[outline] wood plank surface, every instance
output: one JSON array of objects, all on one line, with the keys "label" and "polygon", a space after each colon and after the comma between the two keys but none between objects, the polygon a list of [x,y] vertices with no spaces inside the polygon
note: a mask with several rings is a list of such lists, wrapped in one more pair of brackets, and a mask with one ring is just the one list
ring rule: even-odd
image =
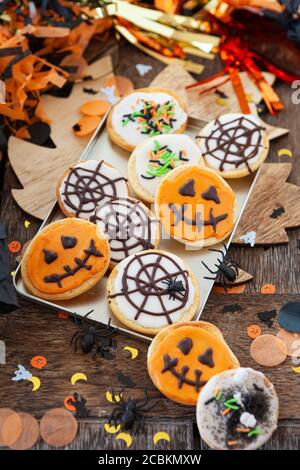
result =
[{"label": "wood plank surface", "polygon": [[[118,346],[115,359],[108,362],[102,359],[94,359],[79,352],[75,354],[68,342],[77,328],[72,321],[58,318],[52,310],[21,300],[20,309],[9,315],[0,315],[0,340],[5,333],[7,352],[7,365],[0,365],[0,406],[9,406],[19,411],[27,411],[39,418],[50,408],[63,405],[64,398],[76,391],[87,399],[87,406],[91,411],[89,419],[80,422],[80,432],[69,448],[84,449],[124,449],[124,444],[103,431],[102,425],[112,408],[105,398],[105,391],[112,385],[118,390],[122,386],[118,378],[119,372],[130,376],[137,387],[128,391],[133,396],[142,397],[144,385],[149,389],[149,396],[158,402],[146,420],[145,432],[134,437],[132,448],[149,449],[155,448],[152,441],[154,431],[165,430],[171,435],[171,444],[161,443],[162,448],[182,449],[203,448],[194,421],[194,412],[192,408],[180,406],[162,397],[152,384],[148,377],[145,364],[147,345],[122,335],[117,335]],[[281,409],[280,414],[282,421],[278,430],[265,448],[294,449],[299,448],[300,424],[297,420],[300,401],[300,376],[291,371],[291,360],[287,359],[284,364],[273,369],[262,369],[253,362],[249,354],[250,340],[245,331],[249,324],[258,323],[264,331],[276,333],[278,326],[275,321],[270,330],[257,319],[256,312],[277,309],[286,302],[299,299],[300,250],[299,245],[300,229],[289,231],[289,244],[268,247],[231,246],[230,255],[248,272],[255,277],[247,286],[245,293],[238,295],[211,295],[201,318],[211,321],[221,328],[226,339],[239,358],[242,365],[249,365],[264,371],[274,383],[279,393]],[[286,107],[277,117],[263,116],[268,122],[291,129],[291,134],[272,143],[268,161],[292,163],[292,170],[289,181],[300,185],[300,162],[297,141],[300,129],[298,114],[299,108],[291,103],[291,88],[281,82],[276,88]],[[23,213],[13,201],[10,189],[18,187],[18,182],[10,167],[6,167],[4,185],[1,190],[0,220],[5,222],[9,240],[19,240],[22,244],[33,237],[39,226],[39,222]],[[136,87],[147,86],[164,66],[122,41],[119,53],[119,63],[116,73],[131,78]],[[41,388],[36,392],[31,391],[32,384],[28,382],[13,382],[11,379],[19,363],[33,371],[29,360],[36,354],[44,355],[48,361],[47,367],[33,372],[42,380]],[[207,67],[201,79],[221,69],[217,58],[213,61],[203,61]],[[75,372],[85,372],[89,378],[87,382],[78,382],[75,388],[71,386],[70,377]],[[133,361],[121,347],[128,344],[139,348],[139,357]],[[276,295],[261,295],[260,290],[265,283],[273,283],[276,287]],[[152,65],[152,70],[143,77],[139,76],[135,67],[137,63]],[[292,158],[276,156],[279,148],[290,148],[294,154]],[[223,313],[223,307],[235,303],[241,305],[241,310],[231,313]],[[11,255],[12,271],[17,266],[16,255]],[[45,444],[39,442],[35,448],[48,448]],[[24,225],[25,219],[31,222],[27,229]]]}]

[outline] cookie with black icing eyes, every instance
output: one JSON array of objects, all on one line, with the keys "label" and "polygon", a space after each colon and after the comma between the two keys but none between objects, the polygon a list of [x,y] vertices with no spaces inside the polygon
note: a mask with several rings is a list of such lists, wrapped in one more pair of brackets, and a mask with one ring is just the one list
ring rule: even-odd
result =
[{"label": "cookie with black icing eyes", "polygon": [[149,335],[154,335],[167,326],[180,321],[193,319],[198,309],[200,297],[198,283],[192,270],[186,265],[182,259],[172,253],[160,250],[151,249],[133,254],[120,262],[113,270],[108,278],[107,289],[108,301],[111,309],[118,320],[131,329]]},{"label": "cookie with black icing eyes", "polygon": [[147,358],[148,372],[155,386],[167,397],[177,402],[187,405],[196,405],[199,394],[208,381],[216,374],[222,371],[239,367],[239,362],[226,343],[220,330],[215,326],[207,322],[197,321],[177,323],[166,328],[156,335],[149,348]]},{"label": "cookie with black icing eyes", "polygon": [[84,293],[100,281],[109,266],[110,258],[110,249],[108,241],[96,225],[86,220],[71,218],[67,218],[50,224],[41,230],[33,239],[25,252],[22,262],[22,277],[26,287],[29,291],[38,297],[50,300],[61,300],[70,299]]},{"label": "cookie with black icing eyes", "polygon": [[259,119],[255,116],[250,114],[233,113],[229,113],[220,116],[208,123],[200,132],[196,139],[198,145],[202,154],[206,165],[220,174],[225,178],[238,178],[246,176],[258,169],[267,157],[269,149],[269,139],[266,130]]},{"label": "cookie with black icing eyes", "polygon": [[278,397],[272,384],[263,373],[250,368],[240,368],[233,370],[227,370],[212,377],[203,388],[198,399],[196,416],[199,430],[202,439],[212,448],[216,450],[255,450],[268,441],[277,426],[279,407]]},{"label": "cookie with black icing eyes", "polygon": [[128,151],[133,151],[136,146],[148,138],[157,135],[164,134],[183,133],[187,125],[188,116],[185,104],[177,94],[171,90],[157,87],[150,87],[135,90],[124,95],[112,108],[109,114],[107,122],[107,130],[110,138],[114,143]]},{"label": "cookie with black icing eyes", "polygon": [[187,245],[199,248],[216,244],[228,237],[233,229],[237,214],[236,207],[237,207],[235,194],[229,185],[221,176],[211,169],[197,165],[183,165],[174,169],[163,178],[156,192],[155,205],[155,212],[167,232],[175,239]]}]

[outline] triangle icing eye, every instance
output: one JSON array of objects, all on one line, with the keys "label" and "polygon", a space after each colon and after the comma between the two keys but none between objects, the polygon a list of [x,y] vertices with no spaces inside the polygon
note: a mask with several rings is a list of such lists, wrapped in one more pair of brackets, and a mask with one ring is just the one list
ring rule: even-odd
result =
[{"label": "triangle icing eye", "polygon": [[217,193],[217,190],[215,186],[210,186],[207,191],[203,192],[201,195],[202,198],[206,200],[210,200],[215,202],[216,204],[220,204],[220,199]]},{"label": "triangle icing eye", "polygon": [[58,257],[57,253],[54,251],[43,249],[44,256],[44,260],[46,264],[50,264],[55,261]]},{"label": "triangle icing eye", "polygon": [[190,179],[180,187],[178,191],[181,196],[185,196],[194,197],[196,194],[194,186],[195,186],[195,181],[194,179]]},{"label": "triangle icing eye", "polygon": [[188,355],[191,350],[193,346],[193,341],[188,337],[187,337],[183,339],[177,344],[177,348],[185,355]]},{"label": "triangle icing eye", "polygon": [[212,348],[208,348],[203,354],[198,356],[198,361],[204,365],[209,366],[207,367],[213,368],[214,366],[213,356],[213,352]]},{"label": "triangle icing eye", "polygon": [[61,236],[61,240],[62,244],[65,249],[69,249],[75,247],[77,243],[77,238],[72,236]]}]

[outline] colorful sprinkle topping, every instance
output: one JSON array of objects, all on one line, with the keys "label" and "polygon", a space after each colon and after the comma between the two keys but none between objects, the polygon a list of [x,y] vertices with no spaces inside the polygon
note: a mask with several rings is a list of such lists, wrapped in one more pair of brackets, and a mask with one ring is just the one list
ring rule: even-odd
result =
[{"label": "colorful sprinkle topping", "polygon": [[170,149],[167,145],[163,146],[160,146],[159,142],[155,140],[154,143],[154,148],[149,154],[149,161],[147,166],[146,175],[140,175],[146,179],[153,179],[153,178],[165,175],[175,167],[175,162],[180,161],[188,161],[188,159],[184,157],[186,154],[185,148],[181,150],[178,155]]},{"label": "colorful sprinkle topping", "polygon": [[174,109],[175,103],[168,101],[162,104],[159,104],[152,101],[141,100],[142,106],[140,109],[129,114],[124,114],[122,118],[122,125],[125,126],[130,122],[138,122],[138,130],[140,130],[141,134],[145,134],[152,136],[164,133],[169,133],[171,130],[176,119],[174,117]]}]

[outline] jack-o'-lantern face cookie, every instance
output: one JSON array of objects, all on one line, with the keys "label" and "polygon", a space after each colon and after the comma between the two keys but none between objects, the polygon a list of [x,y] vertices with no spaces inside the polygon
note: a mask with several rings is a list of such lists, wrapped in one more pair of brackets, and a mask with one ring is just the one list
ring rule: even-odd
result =
[{"label": "jack-o'-lantern face cookie", "polygon": [[233,230],[236,214],[236,196],[225,180],[212,170],[196,165],[184,165],[171,171],[161,182],[156,193],[155,206],[156,213],[165,229],[172,237],[185,244],[201,247],[215,244],[225,239]]},{"label": "jack-o'-lantern face cookie", "polygon": [[148,350],[148,372],[155,386],[165,395],[172,400],[188,405],[196,405],[199,393],[210,378],[221,371],[238,367],[239,362],[225,342],[220,331],[213,325],[202,321],[196,322],[179,323],[166,328],[155,337]]},{"label": "jack-o'-lantern face cookie", "polygon": [[104,275],[108,267],[110,259],[110,248],[107,240],[95,224],[81,219],[68,218],[53,223],[44,228],[32,241],[25,252],[22,263],[22,277],[27,288],[34,294],[39,297],[51,300],[61,300],[73,298],[93,287]]}]

